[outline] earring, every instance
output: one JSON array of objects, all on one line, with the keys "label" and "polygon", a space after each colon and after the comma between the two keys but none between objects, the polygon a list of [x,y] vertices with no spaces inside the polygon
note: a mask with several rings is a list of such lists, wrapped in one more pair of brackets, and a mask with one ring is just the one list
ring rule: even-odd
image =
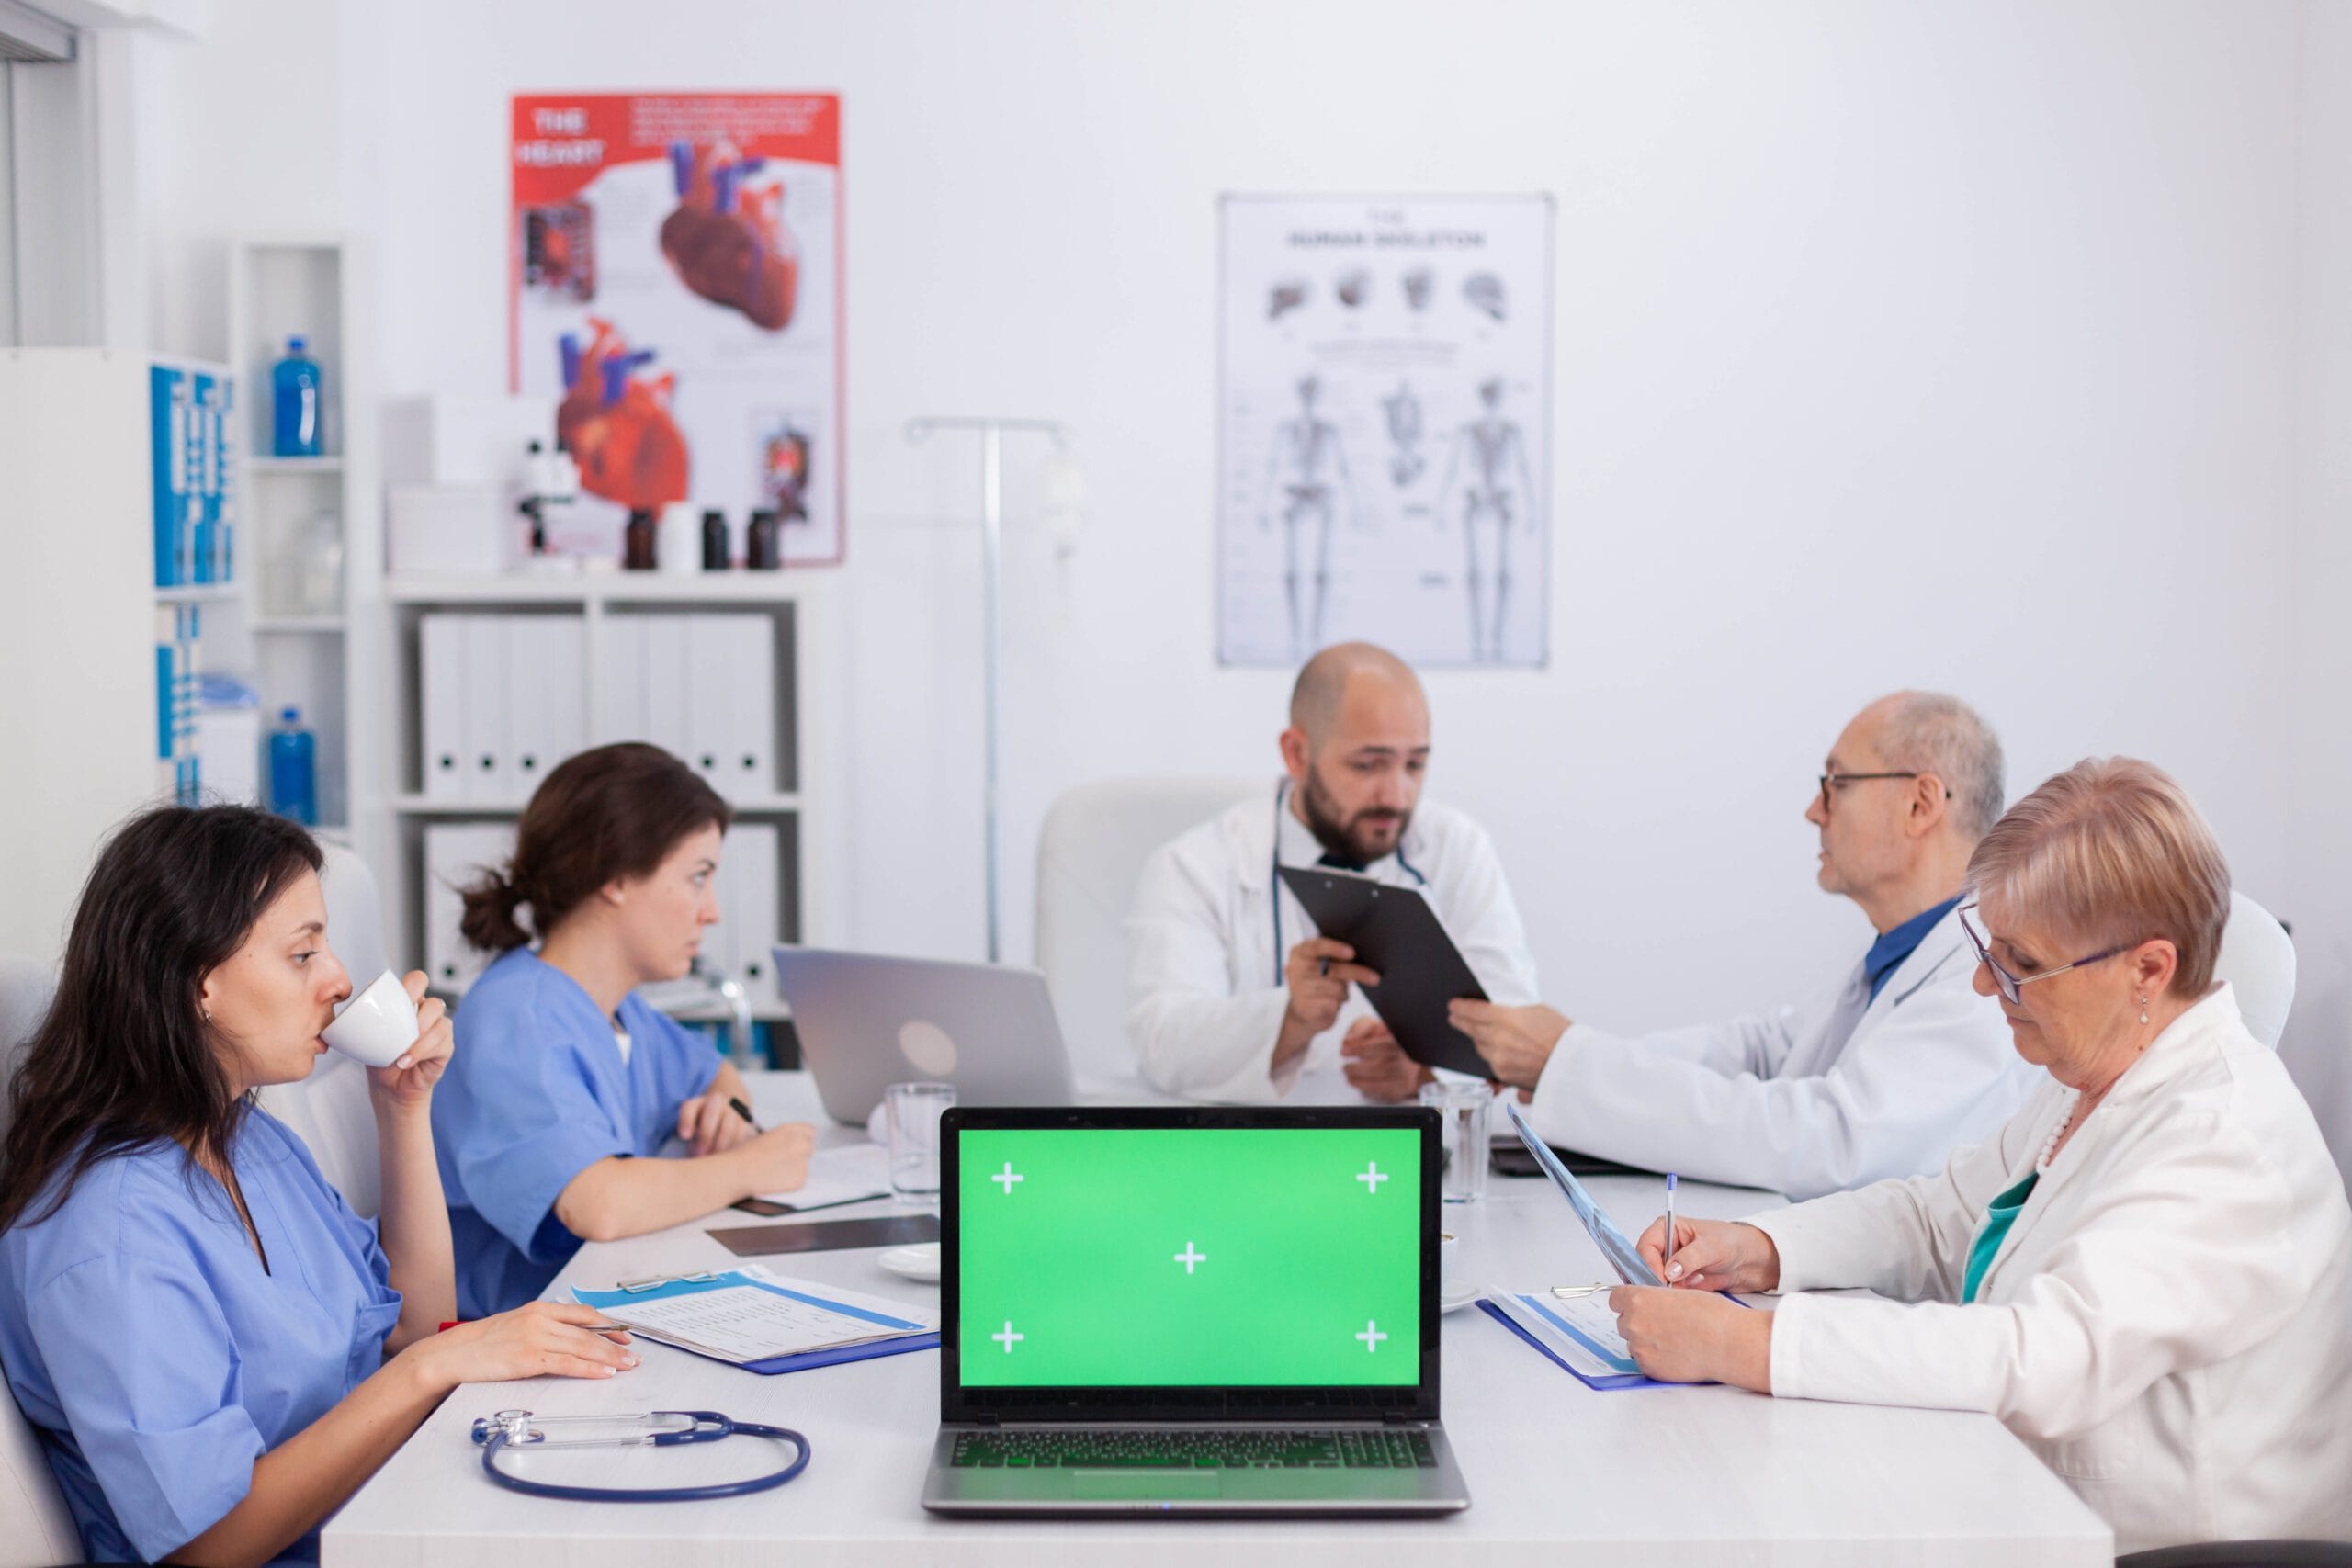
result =
[{"label": "earring", "polygon": [[204,1022],[209,1023],[212,1021],[211,1016],[209,1010],[200,1007],[200,1014]]},{"label": "earring", "polygon": [[2141,1009],[2140,1022],[2144,1025],[2150,1022],[2147,1011],[2147,998],[2144,995],[2139,998]]}]

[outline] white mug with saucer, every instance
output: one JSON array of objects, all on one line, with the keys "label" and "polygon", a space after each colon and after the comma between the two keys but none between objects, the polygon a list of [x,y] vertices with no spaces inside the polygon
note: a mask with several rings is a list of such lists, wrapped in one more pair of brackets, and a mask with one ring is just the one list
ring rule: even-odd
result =
[{"label": "white mug with saucer", "polygon": [[419,1034],[417,1011],[398,974],[389,968],[365,989],[348,1000],[321,1035],[331,1047],[369,1067],[389,1067],[413,1046]]}]

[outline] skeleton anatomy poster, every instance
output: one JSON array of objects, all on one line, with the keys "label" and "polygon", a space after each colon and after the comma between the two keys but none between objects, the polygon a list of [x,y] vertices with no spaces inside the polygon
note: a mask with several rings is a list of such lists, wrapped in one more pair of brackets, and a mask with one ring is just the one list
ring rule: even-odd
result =
[{"label": "skeleton anatomy poster", "polygon": [[726,512],[739,553],[751,512],[775,511],[787,563],[838,560],[842,553],[840,99],[833,95],[711,94],[516,96],[512,118],[513,199],[510,238],[511,383],[514,390],[557,399],[557,434],[580,465],[583,495],[560,547],[615,553],[628,513],[684,501]]},{"label": "skeleton anatomy poster", "polygon": [[1547,658],[1553,201],[1535,197],[1306,197],[1228,196],[1223,199],[1218,544],[1220,659],[1225,664],[1289,666],[1335,640],[1374,639],[1420,666],[1542,666]]}]

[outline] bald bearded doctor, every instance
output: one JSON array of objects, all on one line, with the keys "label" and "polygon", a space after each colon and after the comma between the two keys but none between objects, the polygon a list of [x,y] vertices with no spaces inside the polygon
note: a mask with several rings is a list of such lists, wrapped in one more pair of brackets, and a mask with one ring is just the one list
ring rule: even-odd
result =
[{"label": "bald bearded doctor", "polygon": [[1131,915],[1129,1033],[1144,1079],[1162,1091],[1189,1099],[1235,1103],[1395,1101],[1411,1099],[1430,1073],[1403,1054],[1361,990],[1379,979],[1345,943],[1323,938],[1276,873],[1276,865],[1351,869],[1425,896],[1490,998],[1507,1007],[1532,1004],[1539,994],[1520,918],[1488,835],[1462,813],[1420,799],[1430,750],[1428,702],[1411,668],[1385,650],[1360,642],[1323,649],[1300,671],[1281,745],[1285,778],[1159,850],[1144,868]]}]

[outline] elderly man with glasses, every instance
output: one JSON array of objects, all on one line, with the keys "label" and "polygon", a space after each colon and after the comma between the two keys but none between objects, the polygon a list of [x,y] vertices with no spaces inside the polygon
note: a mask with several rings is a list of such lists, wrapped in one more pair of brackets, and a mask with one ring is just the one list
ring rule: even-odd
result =
[{"label": "elderly man with glasses", "polygon": [[1501,1081],[1520,1087],[1534,1126],[1555,1145],[1641,1168],[1779,1190],[1799,1200],[1939,1168],[1955,1147],[1990,1134],[2021,1104],[2031,1079],[2010,1050],[2001,1015],[1972,989],[1975,964],[1955,909],[1971,852],[2002,813],[2002,756],[1996,736],[1967,705],[1943,694],[1900,692],[1870,705],[1840,734],[1804,816],[1820,833],[1819,886],[1860,906],[1877,936],[1836,982],[1806,1001],[1713,1024],[1626,1039],[1570,1020],[1553,1009],[1457,1000],[1452,1013]]}]

